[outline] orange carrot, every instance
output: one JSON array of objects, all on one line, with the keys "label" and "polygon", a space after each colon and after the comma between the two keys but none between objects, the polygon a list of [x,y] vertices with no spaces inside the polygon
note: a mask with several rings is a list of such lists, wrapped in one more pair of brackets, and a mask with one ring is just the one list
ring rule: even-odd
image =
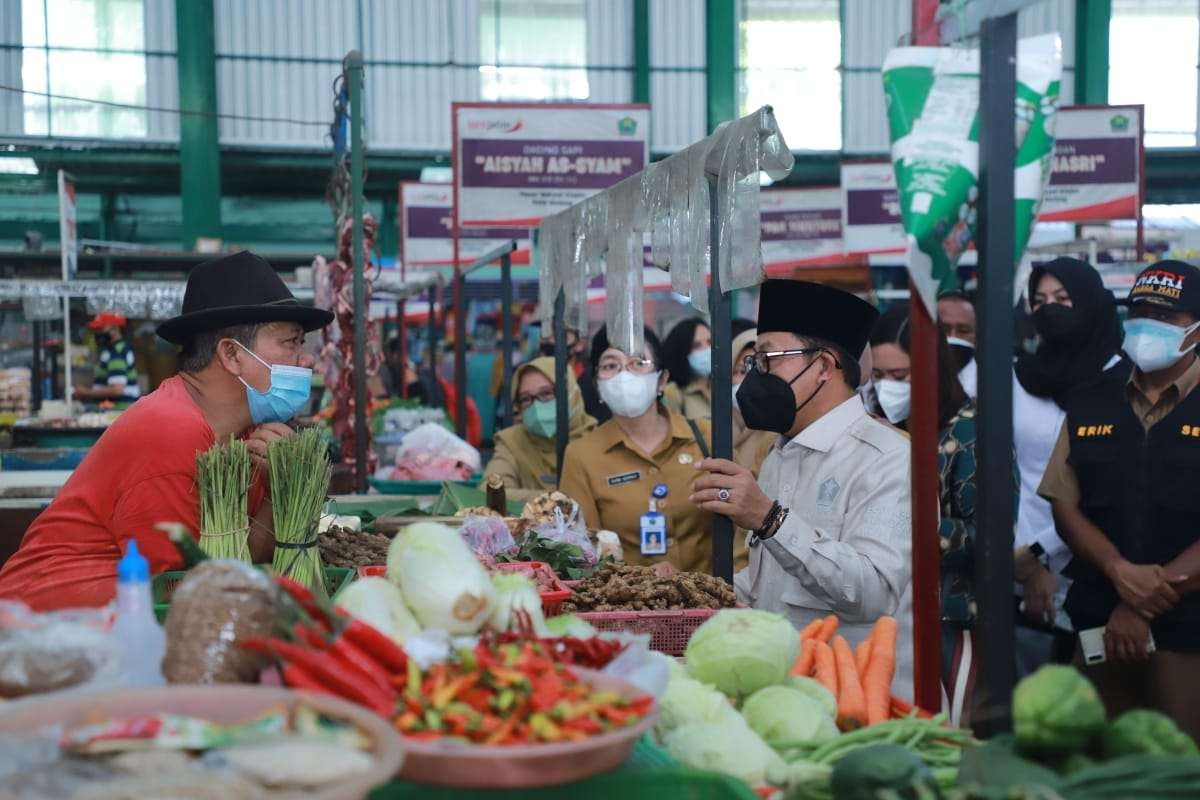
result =
[{"label": "orange carrot", "polygon": [[830,614],[822,622],[821,628],[814,638],[827,643],[832,639],[838,628],[838,616]]},{"label": "orange carrot", "polygon": [[815,619],[807,625],[800,631],[799,636],[800,640],[817,638],[819,632],[823,624],[824,620],[822,619]]},{"label": "orange carrot", "polygon": [[843,730],[852,730],[866,726],[868,717],[866,701],[863,688],[856,670],[853,652],[845,638],[837,635],[833,641],[833,651],[837,673],[839,691],[837,695],[838,705],[837,724]]},{"label": "orange carrot", "polygon": [[871,637],[869,636],[857,645],[854,651],[856,668],[860,676],[860,680],[865,677],[870,657]]},{"label": "orange carrot", "polygon": [[819,640],[811,640],[813,644],[814,656],[814,678],[827,688],[836,699],[838,695],[838,677],[833,650],[828,644]]},{"label": "orange carrot", "polygon": [[789,673],[791,675],[797,675],[807,677],[811,675],[813,669],[816,649],[816,639],[808,638],[801,641],[800,652]]},{"label": "orange carrot", "polygon": [[896,659],[897,626],[894,618],[885,616],[879,618],[870,637],[872,642],[869,663],[863,678],[863,686],[866,697],[868,724],[874,724],[889,718],[891,707],[891,685],[894,674]]}]

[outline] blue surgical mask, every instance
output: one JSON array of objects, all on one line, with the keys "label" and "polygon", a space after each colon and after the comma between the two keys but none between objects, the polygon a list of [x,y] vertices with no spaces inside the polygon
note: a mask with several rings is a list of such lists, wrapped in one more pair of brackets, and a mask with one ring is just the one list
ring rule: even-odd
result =
[{"label": "blue surgical mask", "polygon": [[1154,372],[1171,367],[1187,354],[1182,349],[1183,341],[1200,323],[1186,328],[1182,328],[1163,321],[1144,318],[1135,318],[1124,321],[1125,338],[1123,345],[1124,350],[1143,373]]},{"label": "blue surgical mask", "polygon": [[532,434],[547,439],[552,438],[556,432],[556,421],[557,405],[555,400],[535,401],[525,409],[522,415],[522,422],[527,431]]},{"label": "blue surgical mask", "polygon": [[246,347],[238,343],[240,347],[270,370],[270,387],[265,393],[252,388],[245,380],[239,378],[246,388],[247,399],[252,422],[257,425],[272,422],[286,422],[292,419],[309,399],[311,393],[312,369],[297,366],[279,365],[270,365]]},{"label": "blue surgical mask", "polygon": [[688,359],[688,363],[692,370],[702,377],[709,377],[712,371],[711,348],[706,348],[702,350],[695,350],[690,353]]}]

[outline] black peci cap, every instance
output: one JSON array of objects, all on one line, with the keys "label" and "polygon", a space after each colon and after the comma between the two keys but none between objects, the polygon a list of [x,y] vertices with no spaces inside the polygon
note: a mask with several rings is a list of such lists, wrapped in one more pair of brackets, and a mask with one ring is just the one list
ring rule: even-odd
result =
[{"label": "black peci cap", "polygon": [[850,355],[856,358],[861,354],[879,314],[875,307],[853,294],[835,288],[811,282],[774,279],[763,282],[760,288],[760,303],[757,330],[759,336],[774,331],[788,332],[800,336],[817,337],[841,346]]}]

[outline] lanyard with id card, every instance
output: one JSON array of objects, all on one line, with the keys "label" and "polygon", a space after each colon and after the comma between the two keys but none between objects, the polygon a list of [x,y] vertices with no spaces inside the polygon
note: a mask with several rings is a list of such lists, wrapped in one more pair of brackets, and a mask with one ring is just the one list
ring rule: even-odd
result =
[{"label": "lanyard with id card", "polygon": [[666,484],[660,483],[654,487],[649,503],[649,509],[640,519],[640,553],[645,556],[661,556],[666,554],[668,545],[666,523],[665,516],[657,510],[658,501],[666,497],[668,492]]}]

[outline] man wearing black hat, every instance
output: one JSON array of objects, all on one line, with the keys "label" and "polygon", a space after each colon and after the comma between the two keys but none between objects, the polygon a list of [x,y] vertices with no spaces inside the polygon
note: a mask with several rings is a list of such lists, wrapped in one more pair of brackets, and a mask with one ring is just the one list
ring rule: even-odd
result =
[{"label": "man wearing black hat", "polygon": [[692,500],[705,510],[729,516],[737,526],[748,529],[749,566],[734,576],[739,596],[754,607],[783,614],[798,628],[833,612],[841,619],[840,631],[853,645],[865,638],[880,615],[895,615],[899,629],[894,690],[899,696],[912,696],[911,577],[911,542],[908,440],[899,431],[867,414],[857,390],[860,381],[858,355],[862,353],[879,312],[854,295],[818,284],[772,279],[761,286],[757,341],[736,399],[747,427],[781,434],[761,468],[757,483],[749,470],[725,460],[706,459],[698,466],[706,472],[695,482]]},{"label": "man wearing black hat", "polygon": [[[1200,269],[1179,261],[1162,261],[1140,272],[1130,293],[1123,348],[1135,366],[1131,371],[1113,370],[1068,397],[1066,419],[1038,492],[1052,503],[1055,525],[1075,556],[1064,572],[1072,581],[1065,607],[1081,637],[1082,657],[1090,650],[1102,651],[1107,661],[1084,668],[1101,692],[1112,715],[1132,707],[1155,707],[1173,717],[1193,738],[1200,736],[1200,571],[1200,508],[1195,499],[1200,473],[1200,367],[1195,348],[1200,342]],[[1102,628],[1102,647],[1088,648],[1089,630]]]},{"label": "man wearing black hat", "polygon": [[[198,536],[199,502],[196,490],[196,454],[233,435],[244,438],[257,465],[263,465],[269,442],[292,433],[286,423],[310,397],[312,358],[303,351],[305,334],[331,322],[330,312],[299,305],[267,261],[246,251],[197,265],[189,277],[181,315],[162,324],[157,331],[165,340],[182,346],[180,372],[122,414],[91,449],[53,501],[28,530],[19,549],[0,570],[0,598],[20,599],[36,610],[103,605],[115,596],[116,564],[133,538],[155,573],[183,566],[173,546],[156,525],[180,521]],[[251,551],[257,561],[269,560],[274,546],[272,516],[263,481],[264,471],[249,493]]]}]

